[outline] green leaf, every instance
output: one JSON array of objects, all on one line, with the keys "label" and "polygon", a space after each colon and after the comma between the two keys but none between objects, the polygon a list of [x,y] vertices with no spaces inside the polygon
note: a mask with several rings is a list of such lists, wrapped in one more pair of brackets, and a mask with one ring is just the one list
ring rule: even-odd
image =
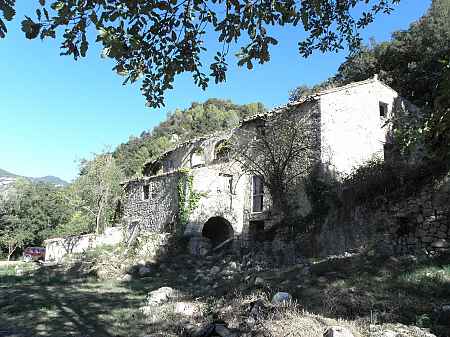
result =
[{"label": "green leaf", "polygon": [[32,39],[36,38],[39,34],[41,27],[41,25],[33,22],[30,18],[26,18],[28,19],[22,21],[21,26],[22,26],[21,30],[26,33],[25,34],[26,38],[31,39]]},{"label": "green leaf", "polygon": [[88,49],[89,44],[87,40],[83,40],[80,45],[80,55],[83,57],[87,56],[86,55],[86,53]]}]

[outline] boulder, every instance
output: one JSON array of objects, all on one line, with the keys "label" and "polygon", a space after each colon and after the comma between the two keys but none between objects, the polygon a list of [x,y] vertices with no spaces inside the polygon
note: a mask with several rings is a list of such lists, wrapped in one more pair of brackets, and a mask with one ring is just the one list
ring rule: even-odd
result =
[{"label": "boulder", "polygon": [[276,304],[275,305],[286,303],[291,301],[292,299],[291,295],[289,293],[285,292],[278,292],[273,296],[272,300],[272,304]]},{"label": "boulder", "polygon": [[383,331],[379,337],[399,337],[399,334],[397,332],[390,330],[385,330],[387,331]]},{"label": "boulder", "polygon": [[266,283],[264,279],[260,277],[256,277],[254,283],[255,286],[262,286],[266,284],[264,283]]},{"label": "boulder", "polygon": [[214,274],[214,275],[219,273],[221,269],[219,269],[221,268],[217,266],[213,266],[210,270],[210,274]]},{"label": "boulder", "polygon": [[189,241],[188,248],[191,255],[198,256],[204,256],[208,254],[211,250],[212,249],[212,245],[211,241],[207,238],[200,236],[193,236]]},{"label": "boulder", "polygon": [[152,271],[149,267],[145,266],[141,266],[140,268],[139,266],[138,273],[140,277],[144,277],[150,275]]},{"label": "boulder", "polygon": [[445,239],[440,239],[433,242],[432,241],[431,247],[437,249],[445,249],[450,247],[450,243]]},{"label": "boulder", "polygon": [[229,268],[233,270],[239,269],[238,268],[237,263],[233,261],[229,263]]},{"label": "boulder", "polygon": [[438,309],[437,320],[438,323],[442,325],[450,326],[450,304],[446,304],[448,305],[444,305]]},{"label": "boulder", "polygon": [[236,335],[229,330],[225,325],[221,324],[216,324],[215,327],[215,333],[221,337],[235,337]]},{"label": "boulder", "polygon": [[354,337],[350,330],[348,328],[340,326],[333,326],[326,329],[323,335],[323,337]]},{"label": "boulder", "polygon": [[166,302],[172,298],[176,297],[176,292],[173,288],[169,287],[162,287],[158,289],[151,292],[147,295],[147,304],[151,306],[151,305],[155,305],[160,304]]},{"label": "boulder", "polygon": [[123,282],[129,282],[133,279],[132,275],[128,274],[123,275],[122,278],[121,276],[119,280]]},{"label": "boulder", "polygon": [[187,317],[194,316],[198,311],[198,310],[197,306],[191,303],[185,302],[177,302],[175,306],[175,313],[180,314],[184,316],[189,316]]}]

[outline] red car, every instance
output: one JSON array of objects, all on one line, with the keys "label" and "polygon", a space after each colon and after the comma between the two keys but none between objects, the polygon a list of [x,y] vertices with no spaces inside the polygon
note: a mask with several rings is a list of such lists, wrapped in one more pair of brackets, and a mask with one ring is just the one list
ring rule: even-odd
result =
[{"label": "red car", "polygon": [[26,262],[36,261],[40,261],[45,259],[45,248],[41,247],[28,247],[24,250],[23,255],[23,260]]}]

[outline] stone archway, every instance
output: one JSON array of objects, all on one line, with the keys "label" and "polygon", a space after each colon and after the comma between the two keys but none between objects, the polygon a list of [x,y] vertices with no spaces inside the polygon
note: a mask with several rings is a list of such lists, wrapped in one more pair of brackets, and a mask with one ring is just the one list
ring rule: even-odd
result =
[{"label": "stone archway", "polygon": [[202,236],[207,238],[211,240],[213,246],[217,246],[217,245],[234,236],[234,231],[229,221],[222,217],[218,216],[212,217],[204,224],[202,231]]}]

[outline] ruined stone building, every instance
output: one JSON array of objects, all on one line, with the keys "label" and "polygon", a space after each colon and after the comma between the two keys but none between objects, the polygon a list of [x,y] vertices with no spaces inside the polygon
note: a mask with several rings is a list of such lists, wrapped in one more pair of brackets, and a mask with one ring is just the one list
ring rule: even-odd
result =
[{"label": "ruined stone building", "polygon": [[[264,187],[261,177],[249,175],[227,155],[226,146],[227,142],[233,135],[238,137],[242,130],[260,127],[260,121],[273,115],[282,114],[289,109],[293,115],[307,111],[316,113],[318,124],[317,160],[328,169],[341,174],[346,174],[359,165],[376,156],[383,157],[387,134],[386,121],[393,108],[399,101],[398,93],[375,78],[323,91],[307,97],[302,100],[244,120],[238,128],[231,130],[187,141],[164,153],[156,160],[147,163],[143,169],[144,176],[124,183],[126,194],[124,205],[124,219],[129,225],[138,224],[143,228],[155,231],[174,231],[182,216],[186,217],[183,228],[184,234],[193,237],[208,237],[214,246],[230,238],[252,240],[267,227],[272,215],[270,197]],[[184,195],[195,192],[195,200]],[[234,240],[241,243],[246,240]]]}]

